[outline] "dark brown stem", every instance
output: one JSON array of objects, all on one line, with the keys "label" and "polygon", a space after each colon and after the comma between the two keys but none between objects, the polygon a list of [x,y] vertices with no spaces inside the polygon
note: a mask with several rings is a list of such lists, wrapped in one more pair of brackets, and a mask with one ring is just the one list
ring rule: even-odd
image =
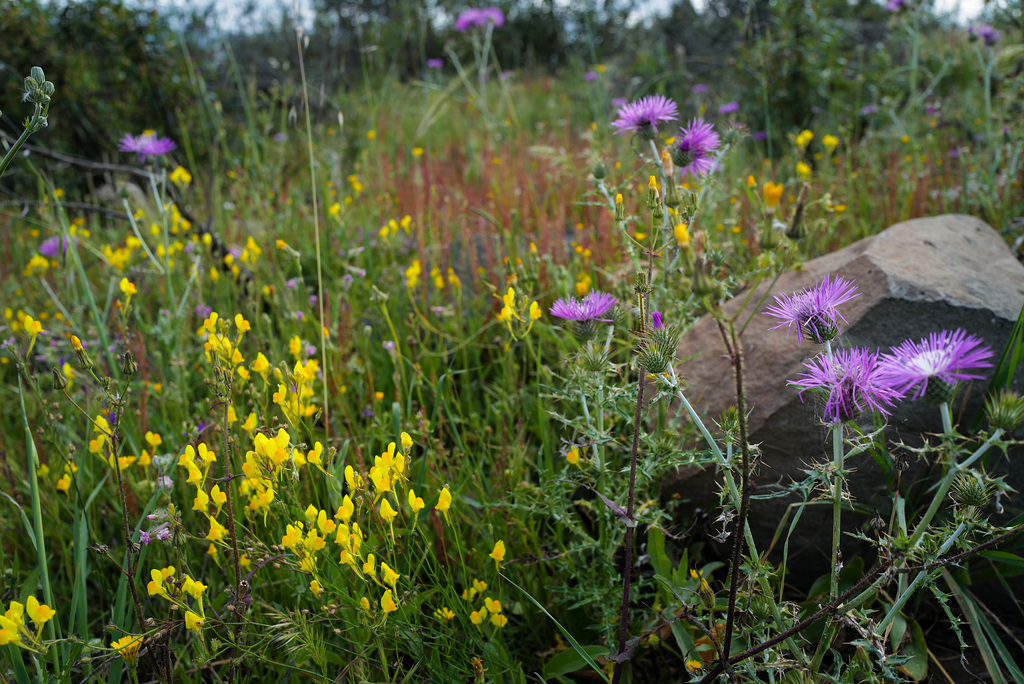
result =
[{"label": "dark brown stem", "polygon": [[[620,634],[617,660],[613,671],[612,684],[618,684],[622,674],[628,633],[629,603],[632,574],[632,556],[635,527],[636,522],[633,517],[635,498],[635,483],[638,458],[644,392],[647,371],[641,366],[634,423],[627,505],[627,514],[628,524],[625,535],[623,593],[620,617]],[[653,268],[653,250],[648,252],[648,267],[645,286],[650,287]],[[647,323],[645,318],[641,317],[639,327],[641,336],[645,332]],[[641,306],[641,310],[646,311],[649,307]],[[648,297],[643,293],[639,293],[641,298]]]},{"label": "dark brown stem", "polygon": [[735,620],[735,607],[743,548],[745,523],[748,512],[749,496],[749,450],[747,442],[746,415],[743,380],[743,366],[741,342],[736,333],[734,324],[730,321],[728,327],[731,343],[736,389],[737,409],[740,434],[741,466],[741,498],[739,514],[736,527],[733,551],[726,628],[723,649],[725,657],[729,655]]},{"label": "dark brown stem", "polygon": [[[892,567],[901,556],[896,556],[879,565],[866,575],[855,585],[834,600],[821,607],[817,612],[781,633],[763,642],[724,661],[720,660],[710,672],[702,679],[700,684],[710,684],[725,668],[743,661],[795,635],[826,615],[836,613],[840,607]],[[1024,524],[1008,531],[969,550],[930,564],[894,570],[898,573],[919,571],[958,562],[969,556],[1008,540],[1024,532]]]}]

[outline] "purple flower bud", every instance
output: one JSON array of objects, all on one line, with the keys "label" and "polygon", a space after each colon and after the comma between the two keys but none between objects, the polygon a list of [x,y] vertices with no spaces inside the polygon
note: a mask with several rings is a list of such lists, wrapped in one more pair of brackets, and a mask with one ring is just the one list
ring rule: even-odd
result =
[{"label": "purple flower bud", "polygon": [[652,328],[655,330],[662,328],[664,326],[662,314],[655,310],[652,314]]}]

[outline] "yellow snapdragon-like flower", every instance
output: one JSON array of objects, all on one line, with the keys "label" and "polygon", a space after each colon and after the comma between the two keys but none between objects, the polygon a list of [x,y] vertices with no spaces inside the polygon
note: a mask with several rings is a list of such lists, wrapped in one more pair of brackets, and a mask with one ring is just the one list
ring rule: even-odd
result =
[{"label": "yellow snapdragon-like flower", "polygon": [[438,501],[435,507],[436,510],[444,515],[445,519],[448,524],[451,524],[449,516],[449,509],[452,502],[452,498],[448,487],[445,487],[440,491]]}]

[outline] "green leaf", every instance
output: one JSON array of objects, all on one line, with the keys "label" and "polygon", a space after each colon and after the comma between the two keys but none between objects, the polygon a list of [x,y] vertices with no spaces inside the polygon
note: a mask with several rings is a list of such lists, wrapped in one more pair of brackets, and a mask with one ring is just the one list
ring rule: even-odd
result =
[{"label": "green leaf", "polygon": [[[554,677],[578,671],[587,664],[582,655],[573,649],[567,649],[550,658],[544,665],[542,674],[546,677]],[[608,647],[601,645],[591,645],[583,647],[583,651],[592,658],[608,655]]]},{"label": "green leaf", "polygon": [[928,668],[928,652],[927,645],[922,628],[916,621],[910,623],[911,638],[902,651],[909,658],[898,668],[918,682],[926,677]]},{"label": "green leaf", "polygon": [[541,604],[522,588],[505,576],[501,575],[503,579],[521,592],[539,609],[548,617],[553,621],[555,625],[580,657],[600,676],[601,680],[609,684],[611,683],[604,671],[593,659],[589,653],[577,641]]}]

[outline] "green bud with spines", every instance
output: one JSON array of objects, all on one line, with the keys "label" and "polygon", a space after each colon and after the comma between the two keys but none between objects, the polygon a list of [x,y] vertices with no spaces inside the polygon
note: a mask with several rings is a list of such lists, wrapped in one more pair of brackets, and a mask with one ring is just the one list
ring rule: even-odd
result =
[{"label": "green bud with spines", "polygon": [[987,398],[985,406],[985,414],[990,424],[994,428],[1009,431],[1014,430],[1024,422],[1024,398],[1012,390],[1004,389],[994,396]]},{"label": "green bud with spines", "polygon": [[991,500],[992,487],[975,476],[965,472],[958,475],[951,488],[950,495],[959,506],[975,507],[979,509],[987,507]]},{"label": "green bud with spines", "polygon": [[676,325],[664,325],[658,328],[649,327],[641,341],[637,353],[639,365],[649,373],[655,375],[665,372],[676,356],[681,330]]}]

